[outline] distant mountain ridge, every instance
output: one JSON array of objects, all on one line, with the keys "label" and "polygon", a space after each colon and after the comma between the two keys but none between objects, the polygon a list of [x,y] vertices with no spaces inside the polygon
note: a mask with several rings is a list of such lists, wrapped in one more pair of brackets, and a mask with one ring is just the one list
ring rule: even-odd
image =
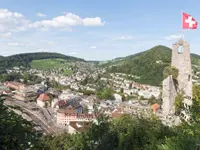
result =
[{"label": "distant mountain ridge", "polygon": [[38,52],[36,53],[28,53],[18,54],[10,56],[4,57],[0,57],[0,68],[1,66],[0,70],[2,68],[8,68],[16,66],[25,66],[25,67],[29,66],[29,63],[34,60],[46,59],[55,58],[59,58],[68,60],[77,61],[86,61],[83,59],[70,56],[67,56],[63,54],[58,53],[42,52]]},{"label": "distant mountain ridge", "polygon": [[[108,72],[116,72],[130,74],[140,76],[140,79],[136,79],[137,82],[145,84],[156,85],[160,85],[163,79],[163,71],[165,67],[170,65],[171,61],[172,49],[162,45],[158,45],[150,49],[136,54],[121,58],[120,59],[118,58],[103,64],[101,66],[106,68]],[[196,54],[191,54],[192,64],[200,66],[200,56]]]}]

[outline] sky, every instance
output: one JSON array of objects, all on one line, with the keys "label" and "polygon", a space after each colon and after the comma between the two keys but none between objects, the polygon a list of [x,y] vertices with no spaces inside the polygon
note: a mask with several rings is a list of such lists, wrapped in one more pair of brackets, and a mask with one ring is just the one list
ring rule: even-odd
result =
[{"label": "sky", "polygon": [[185,40],[189,42],[192,53],[200,54],[200,33],[199,29],[195,30],[181,30],[181,13],[182,11],[192,15],[200,23],[200,0],[195,0],[191,1],[185,0],[108,0],[1,0],[0,5],[0,55],[6,56],[20,53],[39,52],[56,52],[72,56],[83,58],[87,60],[109,60],[118,57],[122,57],[137,53],[151,48],[157,45],[164,45],[170,47],[183,35]]}]

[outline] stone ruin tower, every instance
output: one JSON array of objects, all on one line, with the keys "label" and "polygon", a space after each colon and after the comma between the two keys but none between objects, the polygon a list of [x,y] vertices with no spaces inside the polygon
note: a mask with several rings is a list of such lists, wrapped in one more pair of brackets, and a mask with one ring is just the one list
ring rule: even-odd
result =
[{"label": "stone ruin tower", "polygon": [[[184,99],[183,103],[185,108],[188,109],[191,107],[192,103],[192,74],[191,63],[190,52],[190,48],[188,43],[182,39],[179,40],[179,41],[174,44],[173,43],[172,52],[171,66],[172,66],[176,67],[179,71],[179,74],[177,79],[178,81],[178,85],[175,86],[175,84],[172,78],[172,76],[168,76],[163,82],[163,96],[162,94],[163,102],[163,106],[162,104],[163,111],[163,115],[167,116],[168,115],[174,115],[175,111],[174,102],[177,95],[177,93],[178,93],[182,92],[184,95]],[[182,114],[183,118],[187,120],[189,117],[189,116],[187,112],[183,111]]]},{"label": "stone ruin tower", "polygon": [[178,83],[178,92],[183,92],[183,93],[185,97],[184,102],[186,107],[191,106],[192,104],[192,73],[191,64],[190,49],[189,44],[185,41],[181,39],[177,42],[178,43],[173,44],[172,57],[172,63],[171,65],[175,67],[179,70]]}]

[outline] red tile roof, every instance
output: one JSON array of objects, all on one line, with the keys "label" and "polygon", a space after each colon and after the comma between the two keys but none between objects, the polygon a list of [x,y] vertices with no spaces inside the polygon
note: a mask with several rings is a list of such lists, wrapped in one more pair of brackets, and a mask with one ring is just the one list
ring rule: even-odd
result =
[{"label": "red tile roof", "polygon": [[153,110],[153,112],[156,112],[158,108],[159,110],[160,106],[160,105],[156,103],[151,106],[151,107]]},{"label": "red tile roof", "polygon": [[43,93],[42,95],[41,93],[38,99],[39,100],[44,101],[48,101],[49,100],[49,96],[47,94]]}]

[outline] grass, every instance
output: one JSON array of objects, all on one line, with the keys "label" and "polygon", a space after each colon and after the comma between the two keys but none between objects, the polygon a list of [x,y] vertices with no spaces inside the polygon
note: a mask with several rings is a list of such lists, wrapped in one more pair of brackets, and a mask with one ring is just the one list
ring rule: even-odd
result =
[{"label": "grass", "polygon": [[33,60],[31,63],[31,67],[34,69],[42,70],[55,69],[64,68],[68,67],[68,62],[66,60],[60,59],[44,59],[40,60]]},{"label": "grass", "polygon": [[63,75],[68,76],[72,74],[72,70],[64,70],[64,71]]}]

